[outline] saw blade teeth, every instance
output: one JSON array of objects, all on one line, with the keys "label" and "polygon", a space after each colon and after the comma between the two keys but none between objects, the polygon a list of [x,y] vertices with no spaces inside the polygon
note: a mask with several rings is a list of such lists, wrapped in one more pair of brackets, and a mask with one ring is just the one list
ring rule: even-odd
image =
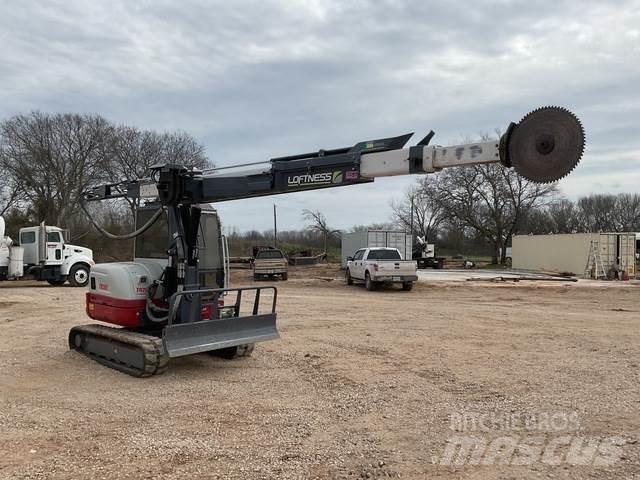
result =
[{"label": "saw blade teeth", "polygon": [[[583,156],[586,143],[584,128],[579,118],[566,108],[558,106],[543,106],[535,109],[525,115],[518,124],[509,140],[509,148],[511,163],[519,174],[530,181],[546,184],[555,182],[565,177],[573,171]],[[551,145],[549,150],[549,141]]]}]

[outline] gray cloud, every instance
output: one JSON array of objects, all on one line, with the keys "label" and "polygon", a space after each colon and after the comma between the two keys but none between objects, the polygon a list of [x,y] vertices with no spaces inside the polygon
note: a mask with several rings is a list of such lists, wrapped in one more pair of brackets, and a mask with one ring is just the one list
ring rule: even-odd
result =
[{"label": "gray cloud", "polygon": [[[4,117],[29,110],[98,112],[115,121],[161,130],[184,128],[202,141],[217,165],[254,161],[301,151],[349,145],[364,139],[434,129],[441,144],[506,126],[541,104],[560,104],[575,110],[587,128],[589,147],[581,166],[560,185],[565,194],[575,196],[596,191],[634,191],[640,180],[640,94],[640,6],[637,1],[475,1],[462,6],[459,2],[290,0],[217,2],[206,1],[84,2],[77,0],[41,2],[23,0],[4,7],[0,23],[0,114]],[[388,200],[412,183],[411,179],[384,179],[372,185],[220,204],[227,225],[261,229],[270,228],[270,211],[273,200],[281,207],[282,229],[299,227],[301,208],[322,208],[332,223],[343,228],[358,223],[385,221],[389,215]]]}]

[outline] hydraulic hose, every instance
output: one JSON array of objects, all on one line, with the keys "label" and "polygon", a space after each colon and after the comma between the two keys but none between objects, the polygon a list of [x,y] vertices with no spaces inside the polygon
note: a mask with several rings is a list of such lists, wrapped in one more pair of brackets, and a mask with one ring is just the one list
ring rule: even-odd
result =
[{"label": "hydraulic hose", "polygon": [[147,294],[147,297],[145,309],[148,319],[155,323],[162,323],[168,320],[168,316],[169,308],[164,308],[154,305],[153,301],[157,293],[159,287],[165,276],[166,271],[163,273],[158,281],[149,286]]},{"label": "hydraulic hose", "polygon": [[100,226],[90,214],[87,209],[84,200],[80,200],[80,204],[81,208],[93,225],[101,234],[110,239],[117,240],[126,240],[134,238],[140,235],[149,229],[159,218],[163,212],[163,208],[161,206],[144,225],[137,230],[126,234],[118,235],[110,233]]},{"label": "hydraulic hose", "polygon": [[145,309],[147,316],[152,322],[157,323],[163,323],[168,320],[168,313],[165,315],[157,316],[150,305],[151,302],[148,299],[146,304]]}]

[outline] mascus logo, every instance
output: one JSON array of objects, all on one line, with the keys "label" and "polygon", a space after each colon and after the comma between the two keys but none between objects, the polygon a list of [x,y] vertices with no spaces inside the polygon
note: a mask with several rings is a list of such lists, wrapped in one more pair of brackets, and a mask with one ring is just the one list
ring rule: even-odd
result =
[{"label": "mascus logo", "polygon": [[291,187],[326,185],[338,183],[342,183],[343,176],[341,171],[336,171],[332,172],[328,172],[312,174],[290,175],[287,179],[287,185]]}]

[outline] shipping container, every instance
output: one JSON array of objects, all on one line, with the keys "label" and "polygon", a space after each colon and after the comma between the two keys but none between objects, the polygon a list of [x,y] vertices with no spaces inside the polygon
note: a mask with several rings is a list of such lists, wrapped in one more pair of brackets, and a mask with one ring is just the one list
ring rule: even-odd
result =
[{"label": "shipping container", "polygon": [[599,253],[602,269],[598,268],[601,277],[603,271],[608,275],[613,268],[624,271],[633,279],[636,274],[636,233],[579,233],[577,234],[526,235],[517,235],[513,237],[512,250],[512,266],[517,269],[551,271],[560,273],[569,272],[582,277],[589,262],[590,252],[592,243]]},{"label": "shipping container", "polygon": [[363,230],[350,233],[343,234],[341,241],[341,267],[346,267],[347,261],[347,257],[353,256],[356,251],[361,248],[387,247],[396,248],[399,250],[403,260],[411,259],[413,246],[411,234],[401,231],[375,230]]}]

